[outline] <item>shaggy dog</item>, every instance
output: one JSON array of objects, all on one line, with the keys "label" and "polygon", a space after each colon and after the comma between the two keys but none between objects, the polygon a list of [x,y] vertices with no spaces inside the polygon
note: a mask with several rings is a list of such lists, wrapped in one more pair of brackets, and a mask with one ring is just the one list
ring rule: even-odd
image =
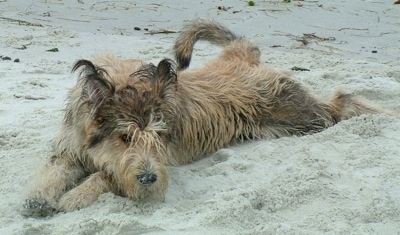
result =
[{"label": "shaggy dog", "polygon": [[[275,138],[294,135],[298,136],[319,132],[345,119],[362,114],[377,113],[378,109],[369,105],[358,97],[338,90],[329,101],[318,100],[300,84],[289,77],[266,66],[260,60],[260,51],[255,45],[236,35],[223,26],[211,21],[198,20],[191,23],[179,36],[174,47],[177,64],[165,58],[157,66],[138,60],[120,60],[112,56],[99,57],[93,61],[81,60],[75,64],[72,71],[80,71],[78,82],[69,93],[63,124],[56,143],[53,155],[38,175],[24,206],[26,216],[46,216],[59,211],[70,211],[89,206],[103,193],[110,192],[136,200],[154,196],[163,199],[168,185],[167,164],[176,165],[190,163],[231,144],[250,139]],[[194,44],[199,40],[205,40],[224,47],[219,57],[206,63],[202,69],[184,70],[189,66]]]}]

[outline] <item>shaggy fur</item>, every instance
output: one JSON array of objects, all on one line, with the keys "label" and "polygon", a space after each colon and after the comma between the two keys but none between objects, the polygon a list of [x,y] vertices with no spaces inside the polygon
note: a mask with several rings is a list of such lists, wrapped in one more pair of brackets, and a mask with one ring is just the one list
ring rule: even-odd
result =
[{"label": "shaggy fur", "polygon": [[[342,120],[362,114],[379,112],[379,110],[367,104],[358,97],[338,90],[328,102],[314,98],[303,86],[286,75],[267,67],[260,62],[260,52],[257,47],[217,23],[199,20],[189,25],[178,38],[174,47],[177,64],[170,60],[162,60],[157,66],[137,60],[120,60],[112,56],[99,57],[93,61],[81,60],[75,64],[73,71],[81,71],[77,85],[70,91],[64,120],[53,155],[39,174],[25,204],[26,214],[32,216],[46,216],[58,211],[71,211],[91,205],[103,192],[111,192],[137,200],[153,196],[163,199],[168,183],[167,163],[175,165],[190,163],[227,145],[249,139],[264,138],[278,138],[283,136],[312,134],[323,130]],[[206,40],[225,47],[219,57],[206,63],[203,68],[192,70],[183,70],[189,66],[194,44],[198,40]]]}]

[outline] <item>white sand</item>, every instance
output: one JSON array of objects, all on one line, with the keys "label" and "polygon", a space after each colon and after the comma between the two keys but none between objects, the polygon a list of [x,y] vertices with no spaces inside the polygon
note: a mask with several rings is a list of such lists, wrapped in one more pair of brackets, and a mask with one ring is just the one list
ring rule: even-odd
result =
[{"label": "white sand", "polygon": [[[74,61],[83,58],[89,59],[99,53],[111,51],[124,58],[137,57],[156,63],[164,57],[171,57],[171,47],[176,34],[149,35],[142,28],[180,30],[185,22],[198,17],[213,18],[259,45],[263,53],[263,60],[278,68],[289,69],[294,66],[309,68],[310,72],[294,72],[293,76],[321,96],[327,97],[334,87],[340,86],[387,108],[400,112],[400,5],[393,5],[391,0],[314,1],[294,2],[286,4],[281,1],[255,1],[256,6],[250,8],[245,1],[159,1],[124,1],[0,0],[0,45],[0,55],[11,57],[11,61],[0,59],[0,234],[321,234],[400,234],[400,119],[386,115],[362,116],[341,123],[321,133],[310,136],[258,141],[220,150],[215,154],[191,165],[169,168],[170,183],[165,202],[136,202],[109,193],[103,195],[91,206],[82,210],[42,219],[25,218],[21,214],[24,194],[37,169],[47,158],[61,122],[63,105],[68,89],[75,83],[76,77],[69,72]],[[216,54],[219,50],[204,43],[198,43],[192,66],[200,66],[202,62]],[[313,33],[326,41],[311,40],[306,47],[296,40],[304,33]],[[40,27],[15,22],[5,18],[20,20],[44,25]],[[226,11],[217,10],[219,5],[230,9]],[[45,52],[57,47],[60,52]],[[17,58],[21,59],[19,63],[12,62]],[[136,25],[142,31],[134,31]]]}]

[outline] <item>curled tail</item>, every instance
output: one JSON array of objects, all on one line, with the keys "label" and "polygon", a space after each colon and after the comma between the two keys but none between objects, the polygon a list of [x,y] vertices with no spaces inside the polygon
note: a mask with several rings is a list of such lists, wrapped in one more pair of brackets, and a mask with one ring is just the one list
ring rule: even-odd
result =
[{"label": "curled tail", "polygon": [[231,31],[225,27],[217,23],[210,20],[195,20],[184,29],[177,39],[173,48],[175,54],[175,58],[178,65],[178,69],[182,70],[188,67],[190,63],[194,45],[198,40],[204,40],[216,45],[225,46],[235,40],[241,39]]}]

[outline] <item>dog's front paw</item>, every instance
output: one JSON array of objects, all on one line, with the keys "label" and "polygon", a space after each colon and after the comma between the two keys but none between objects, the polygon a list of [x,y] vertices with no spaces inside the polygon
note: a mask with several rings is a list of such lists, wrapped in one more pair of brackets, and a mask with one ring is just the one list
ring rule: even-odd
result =
[{"label": "dog's front paw", "polygon": [[22,215],[29,217],[45,217],[54,215],[57,211],[56,209],[49,204],[46,200],[42,199],[26,199],[24,204],[23,207]]},{"label": "dog's front paw", "polygon": [[61,211],[68,212],[76,210],[87,207],[95,201],[96,201],[98,197],[96,194],[84,193],[80,192],[80,191],[75,189],[70,191],[60,198],[58,205],[58,209]]}]

